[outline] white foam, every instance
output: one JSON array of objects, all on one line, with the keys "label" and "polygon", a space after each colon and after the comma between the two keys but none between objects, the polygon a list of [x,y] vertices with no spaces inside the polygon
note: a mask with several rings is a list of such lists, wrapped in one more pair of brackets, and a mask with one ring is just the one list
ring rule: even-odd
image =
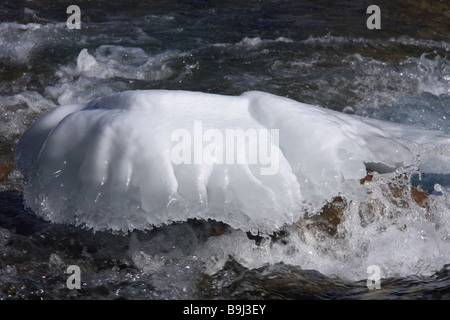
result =
[{"label": "white foam", "polygon": [[126,47],[114,45],[101,45],[92,54],[86,49],[82,49],[77,58],[75,65],[63,66],[56,72],[56,76],[60,78],[55,85],[46,87],[45,92],[49,97],[57,100],[60,104],[79,103],[87,102],[93,99],[116,92],[125,90],[126,86],[122,79],[133,80],[156,81],[166,79],[174,74],[174,72],[168,62],[177,58],[181,58],[187,54],[174,51],[168,51],[153,55],[148,55],[142,48],[136,47]]},{"label": "white foam", "polygon": [[[143,49],[136,47],[128,47],[108,45],[103,45],[95,50],[95,56],[91,55],[87,49],[82,49],[77,58],[77,63],[75,67],[63,68],[62,72],[66,72],[70,75],[76,77],[82,76],[89,77],[96,77],[104,79],[116,77],[122,77],[127,79],[146,80],[158,80],[172,74],[171,70],[165,66],[162,62],[173,57],[175,53],[167,52],[154,56],[150,56],[145,53]],[[61,70],[59,75],[61,76]]]},{"label": "white foam", "polygon": [[[393,170],[398,167],[415,165],[423,145],[449,147],[450,137],[439,132],[423,130],[331,111],[262,92],[248,92],[238,97],[181,91],[149,90],[123,92],[98,99],[90,103],[60,106],[44,116],[22,135],[15,158],[28,181],[24,195],[27,204],[39,215],[54,222],[79,224],[94,228],[119,230],[142,229],[192,218],[216,219],[243,230],[271,232],[302,217],[305,208],[311,212],[320,209],[324,202],[344,191],[343,182],[353,181],[356,187],[366,174],[365,162],[378,163]],[[204,127],[222,130],[230,128],[251,129],[279,129],[280,167],[276,175],[262,176],[259,169],[264,165],[207,165],[173,165],[170,156],[172,131],[182,128],[192,130],[193,121],[202,121]],[[418,166],[432,171],[449,172],[449,153],[435,153],[433,161],[441,160],[441,167],[427,166],[422,158]]]},{"label": "white foam", "polygon": [[51,24],[41,24],[35,23],[21,24],[13,22],[4,22],[0,24],[0,59],[6,59],[9,63],[14,64],[26,63],[31,58],[32,54],[44,44],[51,40],[56,34],[65,28],[65,23]]},{"label": "white foam", "polygon": [[[411,275],[430,276],[441,269],[449,261],[450,245],[450,221],[448,217],[450,201],[450,190],[443,189],[443,196],[429,196],[429,209],[418,206],[407,194],[400,200],[407,202],[400,205],[393,204],[391,196],[385,193],[389,183],[396,181],[397,172],[375,176],[372,182],[364,184],[362,192],[355,192],[351,201],[343,212],[336,235],[331,235],[318,228],[303,222],[289,229],[289,235],[282,240],[273,242],[265,239],[258,246],[240,230],[218,237],[212,237],[203,245],[196,248],[195,256],[205,262],[206,272],[211,273],[217,272],[231,256],[247,268],[256,268],[269,264],[282,263],[299,266],[304,270],[313,269],[330,276],[336,276],[352,280],[364,280],[368,278],[367,267],[371,265],[377,265],[381,271],[381,288],[385,285],[384,278],[395,277],[402,277]],[[409,189],[406,184],[401,187]],[[354,188],[347,183],[347,187]]]},{"label": "white foam", "polygon": [[0,135],[7,139],[14,139],[25,131],[27,127],[39,117],[43,112],[47,112],[55,107],[54,103],[44,98],[38,93],[34,91],[26,91],[10,96],[0,96],[0,111],[2,118],[2,124],[0,127]]},{"label": "white foam", "polygon": [[[448,95],[450,88],[449,62],[447,56],[450,48],[448,43],[422,39],[418,40],[404,37],[397,39],[393,38],[388,41],[374,39],[334,36],[327,35],[322,37],[312,37],[301,42],[309,47],[317,48],[312,53],[298,60],[276,64],[272,68],[278,73],[290,74],[294,72],[298,73],[297,77],[304,78],[309,88],[319,88],[311,101],[332,101],[331,106],[338,106],[342,101],[354,103],[354,107],[361,113],[370,108],[376,108],[385,104],[393,104],[406,95],[417,95],[427,92],[436,95]],[[391,51],[397,45],[396,57],[383,57],[385,52]],[[323,52],[336,52],[329,55]],[[410,55],[416,51],[422,53]],[[319,90],[325,86],[328,90]]]}]

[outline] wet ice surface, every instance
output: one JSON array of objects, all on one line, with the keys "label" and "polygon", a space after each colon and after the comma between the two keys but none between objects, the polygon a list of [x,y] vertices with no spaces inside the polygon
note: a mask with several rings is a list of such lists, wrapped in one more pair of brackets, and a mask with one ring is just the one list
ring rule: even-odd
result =
[{"label": "wet ice surface", "polygon": [[[12,155],[19,137],[37,118],[62,103],[83,103],[111,93],[132,89],[182,89],[234,95],[250,90],[259,90],[340,111],[346,108],[356,114],[448,132],[449,87],[448,30],[438,8],[401,7],[396,1],[382,8],[386,20],[381,33],[374,34],[356,25],[365,26],[365,9],[346,2],[330,8],[331,3],[254,3],[211,6],[200,2],[189,4],[148,4],[146,8],[115,4],[80,2],[83,23],[81,32],[70,32],[65,26],[65,6],[27,3],[28,10],[5,1],[5,18],[0,25],[0,108],[1,112],[0,165],[1,188],[0,223],[0,297],[4,299],[175,298],[356,298],[449,298],[449,181],[447,175],[412,174],[412,186],[421,185],[431,195],[427,204],[413,199],[409,181],[400,180],[396,173],[375,176],[363,186],[370,194],[357,199],[357,204],[340,211],[341,202],[335,201],[338,210],[328,210],[318,219],[312,218],[274,238],[259,239],[215,222],[192,221],[145,232],[137,231],[124,235],[91,231],[67,225],[49,224],[23,208],[22,190],[24,186],[21,174],[13,169]],[[382,290],[368,290],[366,286],[368,264],[378,264],[383,272]],[[66,267],[71,264],[79,265],[82,271],[82,290],[66,289]]]}]

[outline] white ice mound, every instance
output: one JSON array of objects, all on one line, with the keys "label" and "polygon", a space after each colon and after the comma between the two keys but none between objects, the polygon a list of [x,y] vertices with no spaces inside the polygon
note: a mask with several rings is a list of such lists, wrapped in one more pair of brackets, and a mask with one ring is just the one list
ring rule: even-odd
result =
[{"label": "white ice mound", "polygon": [[450,173],[450,136],[434,131],[428,131],[336,112],[262,92],[248,92],[236,97],[184,91],[150,90],[146,91],[129,91],[111,95],[85,104],[60,106],[41,118],[23,134],[17,147],[16,160],[27,181],[24,195],[27,206],[44,218],[57,223],[71,223],[99,229],[127,230],[148,228],[191,218],[214,219],[244,230],[270,232],[300,219],[306,209],[312,211],[319,209],[324,202],[339,194],[344,181],[353,180],[357,183],[366,175],[366,166],[379,170],[393,170],[398,167],[420,163],[421,170],[439,173]]}]

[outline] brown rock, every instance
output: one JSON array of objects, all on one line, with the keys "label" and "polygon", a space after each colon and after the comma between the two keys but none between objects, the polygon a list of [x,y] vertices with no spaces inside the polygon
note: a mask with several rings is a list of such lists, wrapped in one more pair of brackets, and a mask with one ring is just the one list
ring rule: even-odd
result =
[{"label": "brown rock", "polygon": [[413,187],[411,189],[411,194],[416,203],[420,206],[424,208],[426,208],[427,207],[426,202],[428,198],[429,194],[426,192],[420,189]]}]

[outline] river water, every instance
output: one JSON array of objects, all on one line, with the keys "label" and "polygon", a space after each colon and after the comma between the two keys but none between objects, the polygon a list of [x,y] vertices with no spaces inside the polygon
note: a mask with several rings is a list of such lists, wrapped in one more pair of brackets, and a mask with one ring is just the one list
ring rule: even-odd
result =
[{"label": "river water", "polygon": [[[381,3],[381,29],[367,29],[367,1],[147,1],[141,2],[77,1],[81,14],[81,29],[68,29],[67,2],[5,0],[0,7],[0,299],[450,299],[450,175],[411,175],[410,185],[399,181],[399,172],[377,177],[367,188],[373,196],[369,202],[360,202],[358,210],[341,209],[339,201],[318,219],[312,218],[271,237],[252,236],[216,221],[191,220],[147,231],[134,231],[124,235],[105,231],[93,231],[69,225],[52,224],[37,217],[25,206],[22,194],[25,183],[13,160],[15,147],[22,132],[41,116],[59,105],[84,102],[116,92],[133,89],[178,89],[239,96],[248,90],[258,90],[339,111],[450,133],[450,42],[449,7],[442,1],[392,1]],[[68,290],[66,268],[75,264],[81,269],[81,289]],[[380,289],[368,289],[369,265],[377,265],[381,273]],[[401,192],[411,185],[424,188],[427,204]]]}]

